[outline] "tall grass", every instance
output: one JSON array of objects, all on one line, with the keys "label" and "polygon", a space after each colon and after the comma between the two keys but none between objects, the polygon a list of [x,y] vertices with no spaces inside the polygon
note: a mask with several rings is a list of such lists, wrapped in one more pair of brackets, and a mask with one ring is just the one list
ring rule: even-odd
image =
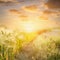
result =
[{"label": "tall grass", "polygon": [[[26,45],[27,48],[26,49],[24,45],[26,44],[26,41],[28,44],[28,40],[30,43],[30,40],[34,39],[32,38],[36,36],[34,32],[34,34],[29,34],[31,36],[27,36],[29,35],[27,34],[16,31],[11,31],[7,29],[0,29],[0,60],[60,60],[60,37],[53,36],[53,35],[49,37],[46,37],[45,34],[44,36],[42,34],[39,39],[34,40],[29,44]],[[20,36],[23,35],[23,38]],[[38,43],[36,42],[39,41]],[[45,39],[44,37],[45,36]],[[45,41],[47,42],[44,42]]]},{"label": "tall grass", "polygon": [[0,29],[0,60],[15,60],[14,56],[15,58],[15,53],[17,53],[20,48],[21,50],[22,45],[22,41],[18,36],[19,33],[14,32],[16,31],[11,31],[7,29]]}]

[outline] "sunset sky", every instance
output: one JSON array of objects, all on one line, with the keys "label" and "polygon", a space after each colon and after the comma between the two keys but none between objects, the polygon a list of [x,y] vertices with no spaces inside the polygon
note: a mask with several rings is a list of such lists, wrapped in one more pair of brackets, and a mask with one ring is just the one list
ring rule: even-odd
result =
[{"label": "sunset sky", "polygon": [[[34,24],[35,25],[34,29],[39,30],[40,29],[54,27],[58,27],[59,26],[60,28],[60,0],[0,0],[0,25],[5,25],[10,28],[17,28],[23,30],[24,30],[23,26],[26,26],[23,24],[28,24],[26,23],[31,24],[32,24],[32,29]],[[35,28],[36,27],[38,28]]]}]

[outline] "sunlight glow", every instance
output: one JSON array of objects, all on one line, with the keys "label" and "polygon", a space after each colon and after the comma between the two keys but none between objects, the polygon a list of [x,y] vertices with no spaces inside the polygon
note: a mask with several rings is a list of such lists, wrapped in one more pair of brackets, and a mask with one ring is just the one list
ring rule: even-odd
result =
[{"label": "sunlight glow", "polygon": [[30,22],[25,22],[23,23],[23,27],[24,31],[28,33],[33,32],[36,30],[36,26],[35,23],[28,21]]}]

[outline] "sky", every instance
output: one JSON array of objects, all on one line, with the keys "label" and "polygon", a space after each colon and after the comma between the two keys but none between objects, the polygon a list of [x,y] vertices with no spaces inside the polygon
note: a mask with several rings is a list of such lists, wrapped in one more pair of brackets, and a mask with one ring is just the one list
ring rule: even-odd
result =
[{"label": "sky", "polygon": [[21,27],[25,25],[23,24],[28,24],[25,22],[30,21],[31,23],[32,24],[36,25],[37,29],[37,30],[43,28],[54,27],[59,26],[60,28],[60,0],[0,0],[0,25],[5,25],[10,28],[21,28]]}]

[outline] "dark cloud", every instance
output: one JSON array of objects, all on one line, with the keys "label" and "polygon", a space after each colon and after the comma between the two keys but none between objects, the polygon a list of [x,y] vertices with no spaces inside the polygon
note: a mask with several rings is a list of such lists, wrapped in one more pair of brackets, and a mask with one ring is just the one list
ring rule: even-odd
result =
[{"label": "dark cloud", "polygon": [[0,3],[6,3],[4,1],[0,1]]},{"label": "dark cloud", "polygon": [[44,4],[49,8],[60,8],[60,0],[49,0]]}]

